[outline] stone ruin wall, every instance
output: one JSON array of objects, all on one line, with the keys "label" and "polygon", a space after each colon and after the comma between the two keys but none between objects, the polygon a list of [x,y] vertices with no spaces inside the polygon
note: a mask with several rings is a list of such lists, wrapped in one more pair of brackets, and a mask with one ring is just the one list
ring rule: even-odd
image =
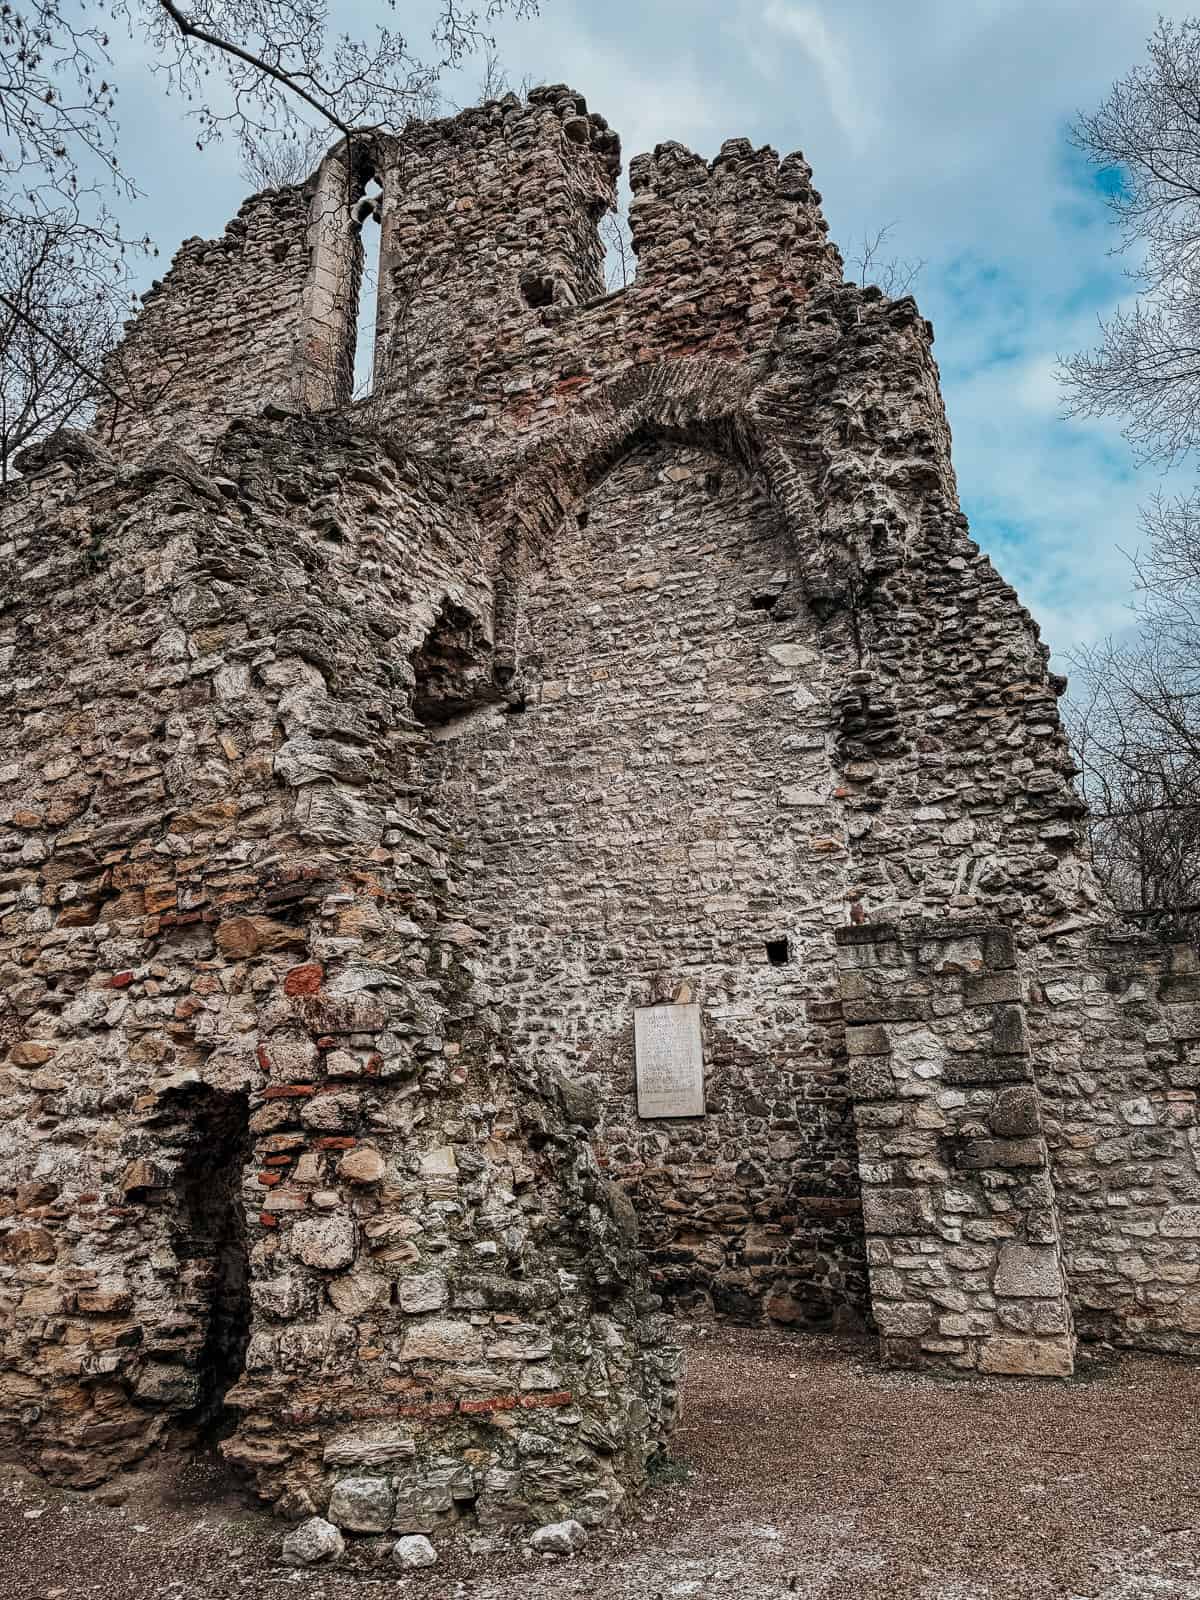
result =
[{"label": "stone ruin wall", "polygon": [[[530,680],[522,713],[463,718],[440,729],[447,765],[445,809],[471,822],[475,842],[474,903],[491,924],[492,969],[516,1038],[537,1059],[592,1083],[601,1101],[601,1159],[633,1198],[655,1287],[681,1309],[818,1326],[862,1324],[867,1308],[856,1156],[845,1075],[832,931],[846,914],[845,828],[832,794],[832,704],[846,659],[820,648],[785,525],[763,494],[738,468],[706,452],[661,444],[636,451],[580,503],[556,534],[551,564],[527,589],[521,656]],[[682,1122],[638,1122],[634,1089],[633,1007],[682,996],[699,1001],[706,1026],[707,1116]],[[782,941],[784,965],[771,965],[767,951]]]},{"label": "stone ruin wall", "polygon": [[1200,959],[1192,945],[1168,946],[1119,926],[1098,929],[1079,954],[1049,951],[1030,990],[1030,1030],[1039,1059],[1047,1063],[1037,1081],[1055,1172],[1056,1193],[1076,1322],[1083,1337],[1168,1352],[1194,1354],[1200,1327],[1200,1127],[1197,1122],[1197,1091],[1200,1083]]},{"label": "stone ruin wall", "polygon": [[105,364],[104,375],[121,400],[108,399],[100,408],[94,432],[113,451],[133,459],[164,439],[210,448],[233,417],[256,414],[268,400],[285,406],[294,396],[296,348],[309,269],[310,193],[299,187],[266,192],[247,200],[219,240],[190,239],[180,247],[167,274],[143,295],[141,313],[126,326],[126,338]]},{"label": "stone ruin wall", "polygon": [[446,603],[479,609],[487,600],[470,528],[430,474],[332,427],[234,430],[211,471],[170,450],[131,470],[91,446],[24,483],[6,506],[3,648],[17,664],[1,692],[7,726],[0,963],[4,1057],[1,1429],[6,1443],[61,1482],[87,1486],[141,1456],[174,1423],[200,1428],[224,1402],[238,1421],[223,1450],[287,1516],[326,1510],[350,1530],[430,1531],[468,1514],[483,1528],[564,1512],[602,1521],[643,1474],[673,1400],[672,1350],[643,1318],[627,1204],[599,1176],[561,1090],[509,1047],[479,969],[478,932],[462,919],[461,863],[448,825],[425,805],[409,707],[417,652]]},{"label": "stone ruin wall", "polygon": [[[842,285],[805,163],[731,141],[711,166],[671,145],[633,163],[636,284],[576,306],[597,261],[580,243],[613,176],[612,136],[569,90],[549,90],[528,110],[509,100],[421,134],[427,172],[478,173],[453,238],[493,273],[482,301],[457,285],[420,387],[382,378],[369,408],[304,421],[305,381],[338,351],[306,314],[321,257],[247,248],[187,254],[145,319],[194,316],[193,271],[226,274],[225,304],[278,268],[279,348],[299,349],[277,394],[263,365],[230,403],[276,408],[215,440],[180,395],[104,447],[47,448],[5,502],[0,823],[2,1416],[9,1443],[67,1482],[92,1483],[228,1396],[239,1421],[227,1448],[285,1513],[331,1506],[350,1528],[436,1526],[471,1508],[483,1524],[570,1508],[601,1519],[639,1473],[673,1400],[669,1353],[647,1329],[624,1203],[606,1189],[585,1142],[635,1199],[656,1285],[686,1303],[807,1322],[863,1311],[862,1267],[887,1360],[1052,1375],[1071,1370],[1074,1322],[1085,1335],[1185,1352],[1195,1348],[1200,1192],[1195,1159],[1195,957],[1117,934],[1087,863],[1053,680],[1033,622],[972,542],[957,505],[929,329],[911,305]],[[689,993],[704,1002],[712,1114],[701,1123],[638,1124],[630,1100],[629,1007]],[[517,236],[500,252],[497,222],[520,150],[564,176],[538,250],[555,262],[549,304],[528,303]],[[384,244],[436,206],[384,186]],[[291,193],[249,203],[314,238]],[[245,1217],[247,1276],[217,1245]],[[203,1187],[199,1153],[217,1146],[230,1179]],[[766,937],[791,939],[789,965],[763,963]],[[200,447],[203,459],[150,447],[165,433]]]}]

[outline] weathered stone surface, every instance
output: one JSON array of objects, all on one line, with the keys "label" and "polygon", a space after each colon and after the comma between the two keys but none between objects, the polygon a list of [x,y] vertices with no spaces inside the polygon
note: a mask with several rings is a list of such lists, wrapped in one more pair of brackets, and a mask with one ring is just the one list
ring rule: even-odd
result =
[{"label": "weathered stone surface", "polygon": [[339,1529],[326,1519],[314,1516],[288,1532],[282,1543],[281,1558],[287,1566],[305,1566],[338,1559],[344,1552],[345,1544]]},{"label": "weathered stone surface", "polygon": [[874,1308],[876,1320],[881,1331],[885,1336],[904,1337],[917,1337],[927,1332],[934,1325],[934,1312],[932,1306],[926,1301],[900,1302],[877,1301]]},{"label": "weathered stone surface", "polygon": [[479,1330],[466,1321],[443,1319],[423,1321],[410,1325],[404,1335],[404,1355],[407,1360],[463,1361],[477,1359],[482,1353],[482,1338]]},{"label": "weathered stone surface", "polygon": [[327,1270],[336,1270],[348,1266],[354,1261],[356,1253],[356,1232],[353,1220],[346,1215],[303,1219],[295,1223],[288,1236],[290,1249],[297,1259],[306,1265]]},{"label": "weathered stone surface", "polygon": [[994,1285],[997,1295],[1057,1298],[1062,1295],[1063,1281],[1056,1250],[1050,1247],[1032,1247],[1014,1243],[1006,1243],[1001,1247]]},{"label": "weathered stone surface", "polygon": [[255,956],[264,950],[283,949],[298,942],[296,930],[262,915],[228,918],[219,924],[214,933],[215,943],[228,958],[236,960]]},{"label": "weathered stone surface", "polygon": [[390,1296],[390,1284],[388,1279],[377,1273],[366,1271],[356,1271],[330,1279],[326,1286],[326,1292],[330,1301],[342,1316],[356,1320],[372,1310],[386,1305]]},{"label": "weathered stone surface", "polygon": [[979,1362],[980,1370],[986,1373],[1035,1377],[1069,1377],[1073,1370],[1073,1356],[1069,1340],[1065,1338],[1027,1338],[998,1334],[985,1340]]},{"label": "weathered stone surface", "polygon": [[1200,1205],[1195,1206],[1173,1206],[1164,1211],[1158,1229],[1165,1238],[1200,1239]]},{"label": "weathered stone surface", "polygon": [[535,1530],[530,1539],[530,1544],[534,1550],[544,1554],[569,1555],[583,1548],[587,1540],[587,1531],[575,1518],[562,1521],[544,1525]]},{"label": "weathered stone surface", "polygon": [[377,1426],[334,1438],[327,1443],[323,1452],[324,1463],[332,1467],[379,1467],[413,1459],[416,1452],[416,1443],[411,1434],[395,1427]]},{"label": "weathered stone surface", "polygon": [[385,1532],[391,1524],[395,1495],[390,1479],[384,1477],[345,1477],[336,1482],[329,1502],[328,1519],[342,1530],[360,1533]]},{"label": "weathered stone surface", "polygon": [[1037,1134],[1040,1130],[1037,1094],[1033,1086],[1005,1089],[998,1093],[988,1117],[989,1128],[1000,1138],[1021,1140]]},{"label": "weathered stone surface", "polygon": [[402,1536],[394,1546],[392,1552],[392,1561],[403,1570],[416,1570],[434,1566],[437,1561],[437,1554],[427,1537],[420,1534]]},{"label": "weathered stone surface", "polygon": [[398,1302],[404,1312],[412,1314],[437,1310],[446,1304],[448,1297],[448,1286],[444,1274],[436,1271],[407,1272],[398,1280],[396,1293]]},{"label": "weathered stone surface", "polygon": [[929,1197],[923,1189],[915,1188],[864,1189],[862,1200],[864,1227],[869,1234],[890,1235],[907,1235],[931,1232],[934,1227],[934,1214]]},{"label": "weathered stone surface", "polygon": [[387,1166],[378,1150],[369,1146],[361,1146],[344,1155],[338,1165],[339,1174],[348,1181],[355,1184],[369,1185],[378,1183],[384,1175]]},{"label": "weathered stone surface", "polygon": [[52,1060],[55,1053],[53,1047],[40,1042],[26,1040],[14,1043],[9,1050],[9,1059],[14,1065],[22,1067],[34,1067]]}]

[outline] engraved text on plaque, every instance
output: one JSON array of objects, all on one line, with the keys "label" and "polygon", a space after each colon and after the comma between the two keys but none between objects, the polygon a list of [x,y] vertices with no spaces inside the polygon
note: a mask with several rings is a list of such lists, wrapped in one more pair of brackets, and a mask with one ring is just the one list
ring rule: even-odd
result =
[{"label": "engraved text on plaque", "polygon": [[705,1114],[704,1079],[700,1009],[698,1004],[663,1004],[635,1008],[635,1052],[638,1117],[644,1118],[696,1117]]}]

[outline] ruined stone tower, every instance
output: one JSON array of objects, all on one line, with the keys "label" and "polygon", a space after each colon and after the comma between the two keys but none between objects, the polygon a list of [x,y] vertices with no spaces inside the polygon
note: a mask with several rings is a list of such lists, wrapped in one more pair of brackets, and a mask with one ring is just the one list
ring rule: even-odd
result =
[{"label": "ruined stone tower", "polygon": [[[874,1325],[886,1360],[995,1373],[1071,1374],[1077,1335],[1184,1352],[1200,1335],[1199,975],[1193,954],[1122,932],[1091,875],[1047,654],[1032,619],[971,540],[957,503],[929,327],[912,302],[845,285],[804,160],[730,140],[711,164],[670,143],[631,164],[636,281],[605,295],[597,221],[613,203],[619,146],[578,94],[559,86],[334,150],[307,185],[253,197],[220,241],[188,241],[129,333],[119,361],[131,402],[32,452],[0,507],[0,1440],[58,1480],[86,1486],[224,1416],[226,1453],[285,1516],[320,1510],[353,1532],[513,1524],[566,1512],[602,1522],[641,1481],[673,1415],[678,1370],[661,1306],[811,1327]],[[350,398],[363,226],[381,227],[375,391]],[[686,1103],[650,1060],[658,1036],[685,1040]]]}]

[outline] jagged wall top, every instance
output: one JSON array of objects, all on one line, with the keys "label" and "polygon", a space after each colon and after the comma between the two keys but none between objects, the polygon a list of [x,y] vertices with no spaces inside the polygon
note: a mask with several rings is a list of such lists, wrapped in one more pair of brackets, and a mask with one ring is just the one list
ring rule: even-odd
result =
[{"label": "jagged wall top", "polygon": [[[631,226],[638,271],[627,292],[605,295],[599,221],[615,204],[621,152],[617,136],[577,92],[558,84],[470,109],[450,118],[414,125],[398,137],[367,129],[335,147],[306,183],[248,199],[220,241],[188,240],[111,361],[110,374],[131,403],[102,414],[99,425],[111,442],[139,451],[163,439],[210,443],[234,416],[255,414],[267,402],[298,411],[338,408],[351,403],[363,227],[373,213],[381,224],[374,405],[405,423],[409,436],[443,437],[496,412],[496,395],[517,399],[540,381],[535,372],[550,346],[559,352],[557,381],[586,381],[660,354],[745,353],[817,282],[840,280],[841,260],[830,244],[805,160],[730,139],[710,164],[674,142],[633,160]],[[378,201],[367,195],[372,178],[381,186]]]}]

